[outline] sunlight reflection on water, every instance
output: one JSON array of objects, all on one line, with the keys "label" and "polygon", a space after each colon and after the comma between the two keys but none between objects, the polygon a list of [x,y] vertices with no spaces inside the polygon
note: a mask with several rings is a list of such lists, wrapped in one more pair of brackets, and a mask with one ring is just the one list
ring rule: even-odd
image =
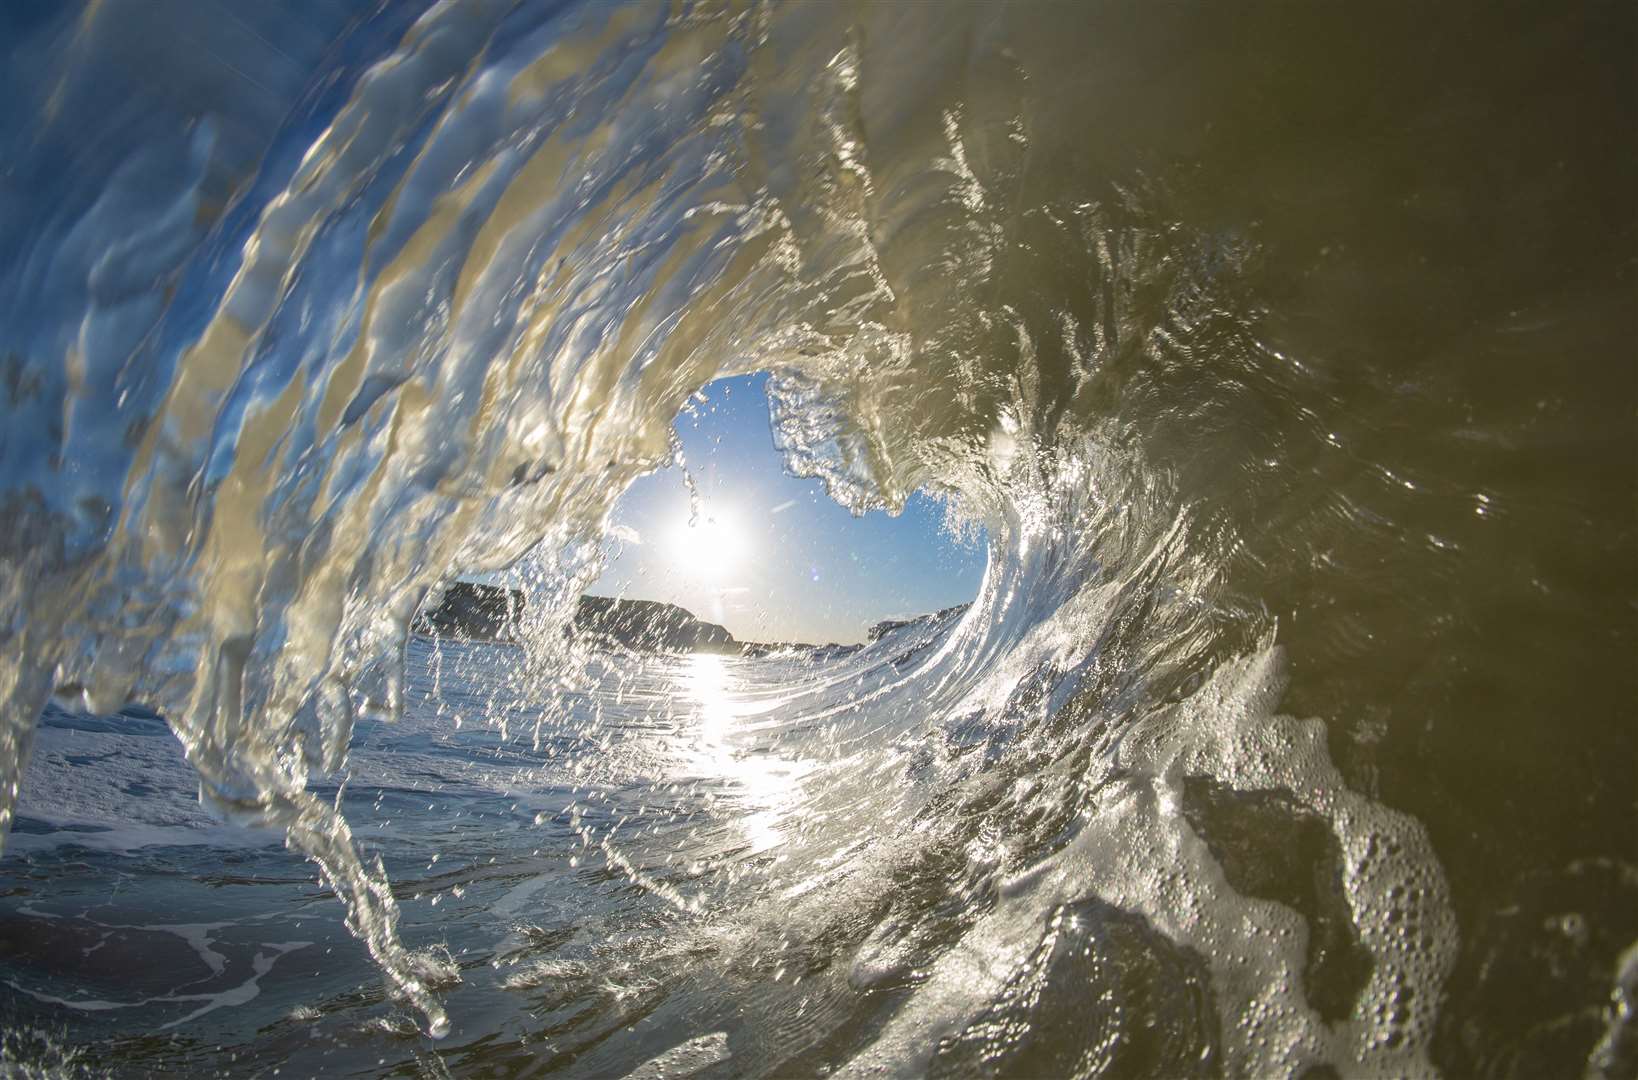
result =
[{"label": "sunlight reflection on water", "polygon": [[683,676],[684,686],[700,709],[697,742],[688,766],[707,776],[721,777],[734,787],[734,798],[744,810],[735,820],[751,842],[751,852],[765,851],[783,845],[786,820],[800,803],[802,777],[812,768],[811,763],[784,758],[765,746],[748,743],[748,718],[767,710],[769,705],[745,699],[722,656],[697,654],[690,658]]}]

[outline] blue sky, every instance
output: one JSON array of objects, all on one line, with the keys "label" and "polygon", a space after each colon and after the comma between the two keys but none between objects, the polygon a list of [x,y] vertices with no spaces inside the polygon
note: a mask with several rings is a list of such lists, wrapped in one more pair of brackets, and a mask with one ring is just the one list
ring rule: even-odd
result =
[{"label": "blue sky", "polygon": [[987,560],[984,541],[963,542],[945,531],[943,503],[918,492],[898,518],[876,511],[857,518],[831,500],[818,481],[787,476],[770,432],[765,372],[712,382],[676,422],[685,462],[703,500],[702,525],[689,530],[689,496],[682,470],[674,465],[637,479],[613,511],[609,564],[592,593],[676,602],[702,618],[725,625],[739,640],[843,642],[861,641],[868,626],[881,619],[923,613],[974,598]]}]

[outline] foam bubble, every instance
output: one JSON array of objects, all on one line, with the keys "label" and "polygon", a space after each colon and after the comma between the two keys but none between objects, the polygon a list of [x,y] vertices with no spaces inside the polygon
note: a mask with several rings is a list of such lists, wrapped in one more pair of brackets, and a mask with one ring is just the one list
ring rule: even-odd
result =
[{"label": "foam bubble", "polygon": [[[916,1071],[933,1053],[929,1032],[953,1032],[971,1025],[1039,946],[1051,911],[1093,898],[1140,917],[1168,940],[1204,959],[1218,1013],[1224,1071],[1234,1075],[1294,1075],[1326,1065],[1348,1076],[1431,1075],[1427,1052],[1442,986],[1454,960],[1456,935],[1442,871],[1418,822],[1347,789],[1325,752],[1323,725],[1279,715],[1274,710],[1284,685],[1279,649],[1267,645],[1252,655],[1223,664],[1193,696],[1136,724],[1124,735],[1075,838],[1058,853],[1002,885],[997,906],[933,966],[930,979],[847,1074]],[[1372,966],[1348,1016],[1328,1023],[1301,994],[1312,927],[1290,906],[1237,893],[1183,810],[1186,780],[1204,777],[1240,793],[1279,792],[1300,812],[1320,819],[1336,838],[1349,917]]]}]

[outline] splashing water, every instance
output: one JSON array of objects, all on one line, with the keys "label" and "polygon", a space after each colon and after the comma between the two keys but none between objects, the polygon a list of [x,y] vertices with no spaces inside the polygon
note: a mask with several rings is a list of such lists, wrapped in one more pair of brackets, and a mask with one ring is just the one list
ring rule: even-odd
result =
[{"label": "splashing water", "polygon": [[[1631,12],[1128,10],[1046,5],[446,3],[349,8],[106,4],[11,11],[1,226],[0,835],[36,801],[93,799],[96,771],[68,769],[67,731],[128,758],[168,723],[192,771],[150,763],[230,823],[264,826],[313,863],[390,990],[474,1069],[537,1060],[594,1072],[1097,1075],[1369,1075],[1625,1068],[1632,1056],[1630,999],[1635,615]],[[858,512],[932,491],[991,543],[985,582],[966,614],[910,624],[856,652],[682,661],[585,653],[562,635],[620,491],[675,456],[673,418],[709,380],[762,369],[785,464]],[[178,1024],[255,998],[309,952],[310,938],[234,938],[264,914],[233,923],[73,924],[103,940],[169,934],[218,977],[230,944],[250,968],[235,987],[104,1002],[108,1011],[179,1006]],[[524,560],[532,594],[518,646],[428,643],[407,627],[455,576]],[[8,982],[18,1002],[95,1013],[89,998]],[[178,802],[152,825],[226,845]],[[564,941],[595,924],[619,949],[578,953]],[[297,1007],[287,1027],[362,1006]],[[48,858],[18,825],[11,858]],[[335,939],[323,964],[343,968],[358,946]],[[470,868],[445,880],[430,868],[450,852]],[[254,1052],[300,1060],[279,1033]],[[27,917],[70,926],[33,899]]]}]

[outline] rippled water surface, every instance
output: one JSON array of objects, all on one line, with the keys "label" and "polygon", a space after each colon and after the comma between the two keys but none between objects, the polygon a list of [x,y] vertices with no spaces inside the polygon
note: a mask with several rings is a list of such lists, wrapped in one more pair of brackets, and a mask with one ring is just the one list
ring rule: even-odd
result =
[{"label": "rippled water surface", "polygon": [[[1629,5],[615,4],[14,3],[0,22],[0,632],[0,1056],[10,1068],[355,1075],[1632,1075],[1638,978],[1638,613],[1634,14]],[[989,566],[971,609],[850,652],[748,659],[587,653],[561,634],[621,490],[670,459],[677,410],[712,379],[764,370],[784,464],[861,512],[929,491],[989,538]],[[456,574],[499,570],[527,557],[531,603],[520,645],[431,644],[406,627]]]}]

